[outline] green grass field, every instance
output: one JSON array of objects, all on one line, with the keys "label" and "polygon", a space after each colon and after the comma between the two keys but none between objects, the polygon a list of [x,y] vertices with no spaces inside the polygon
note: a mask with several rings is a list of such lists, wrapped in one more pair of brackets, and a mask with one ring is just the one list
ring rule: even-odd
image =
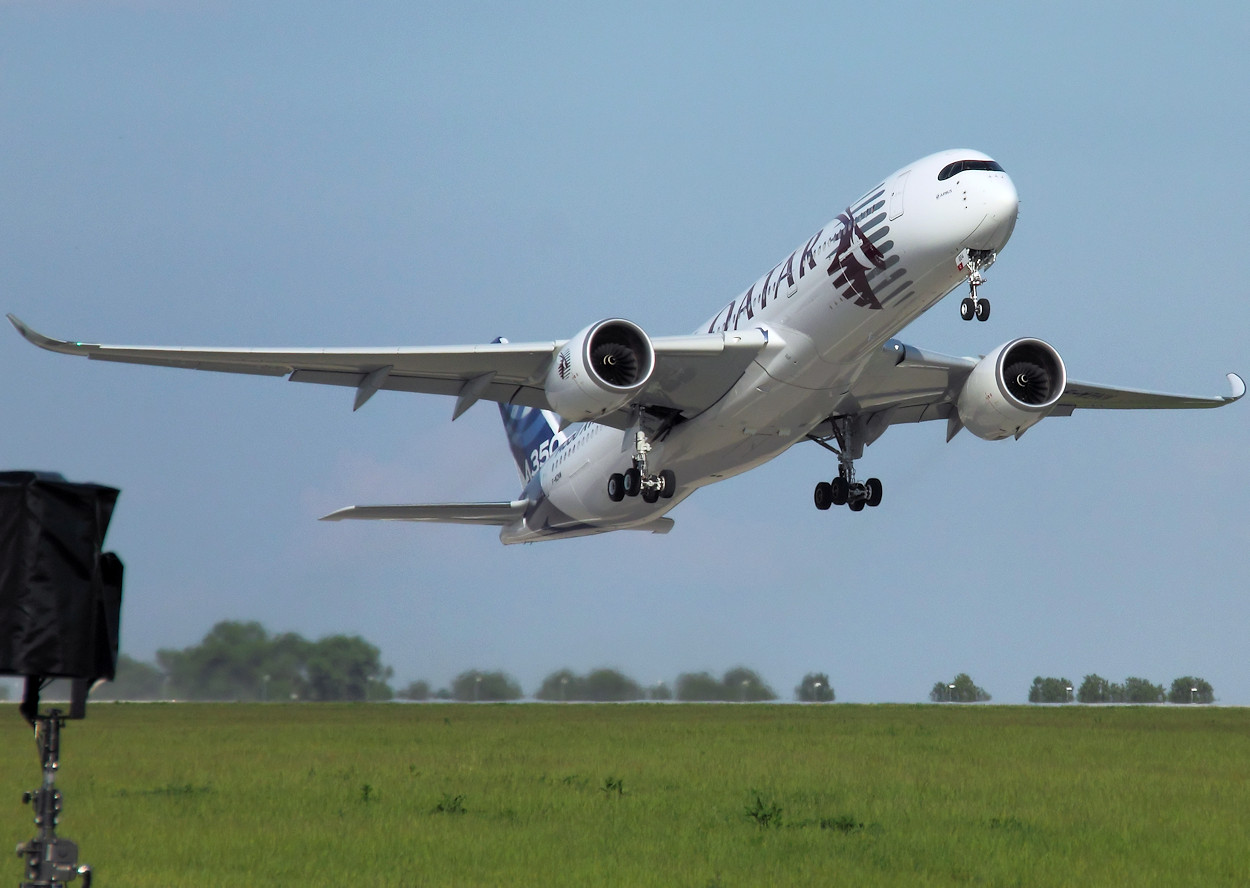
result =
[{"label": "green grass field", "polygon": [[[379,885],[590,885],[721,886],[810,885],[1250,885],[1250,710],[1191,707],[1120,707],[664,705],[222,705],[98,703],[63,732],[61,788],[66,798],[59,833],[77,841],[100,886]],[[41,772],[30,732],[12,705],[0,709],[0,820],[7,848],[35,835],[31,809],[20,804],[21,792],[38,786]],[[20,882],[22,864],[14,854],[0,868],[0,881]]]}]

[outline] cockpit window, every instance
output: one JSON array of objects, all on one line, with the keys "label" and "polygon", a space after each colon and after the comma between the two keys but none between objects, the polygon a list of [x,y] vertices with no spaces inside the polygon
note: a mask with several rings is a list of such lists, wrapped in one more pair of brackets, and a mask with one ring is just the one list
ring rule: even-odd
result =
[{"label": "cockpit window", "polygon": [[1002,166],[995,161],[989,160],[970,159],[957,161],[945,166],[938,175],[938,180],[942,181],[969,170],[1003,171]]}]

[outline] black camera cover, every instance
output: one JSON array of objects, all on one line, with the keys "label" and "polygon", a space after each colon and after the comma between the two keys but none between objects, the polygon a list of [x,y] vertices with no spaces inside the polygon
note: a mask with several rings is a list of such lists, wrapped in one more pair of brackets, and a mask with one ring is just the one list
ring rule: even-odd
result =
[{"label": "black camera cover", "polygon": [[0,674],[85,679],[114,678],[118,652],[123,563],[113,554],[100,551],[120,491],[96,484],[68,482],[57,473],[14,471],[0,473]]}]

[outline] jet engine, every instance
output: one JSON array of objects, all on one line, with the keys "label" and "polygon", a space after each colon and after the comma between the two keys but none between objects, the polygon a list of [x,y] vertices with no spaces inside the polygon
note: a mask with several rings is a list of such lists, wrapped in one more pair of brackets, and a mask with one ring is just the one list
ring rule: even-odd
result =
[{"label": "jet engine", "polygon": [[627,405],[649,380],[655,365],[654,348],[643,330],[631,322],[621,319],[607,319],[591,325],[567,341],[559,350],[547,373],[545,391],[552,409],[568,422],[594,420]]},{"label": "jet engine", "polygon": [[1022,338],[1000,346],[980,360],[969,374],[959,395],[957,407],[959,421],[977,436],[987,440],[998,440],[1011,436],[1018,437],[1048,414],[1063,395],[1066,385],[1066,369],[1058,353],[1048,344],[1038,339]]}]

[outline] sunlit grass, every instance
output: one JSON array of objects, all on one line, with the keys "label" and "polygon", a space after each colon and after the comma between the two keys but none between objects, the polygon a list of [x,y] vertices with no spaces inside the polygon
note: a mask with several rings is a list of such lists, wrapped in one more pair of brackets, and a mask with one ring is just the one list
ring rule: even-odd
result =
[{"label": "sunlit grass", "polygon": [[[623,705],[92,705],[88,719],[65,728],[60,786],[67,799],[61,826],[106,885],[234,885],[291,879],[307,884],[432,885],[963,885],[1230,885],[1250,883],[1243,824],[1250,802],[1250,714],[1241,709],[927,706]],[[30,811],[17,802],[40,778],[34,745],[14,706],[0,707],[0,788],[12,801],[0,822],[9,847],[35,834]],[[11,878],[20,879],[20,861],[11,858]]]}]

